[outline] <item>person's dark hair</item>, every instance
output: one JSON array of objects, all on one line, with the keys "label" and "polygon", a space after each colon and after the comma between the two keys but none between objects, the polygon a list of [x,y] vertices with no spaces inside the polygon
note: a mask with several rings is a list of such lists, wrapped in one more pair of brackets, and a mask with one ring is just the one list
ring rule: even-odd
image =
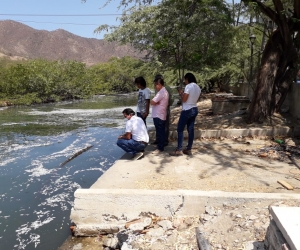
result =
[{"label": "person's dark hair", "polygon": [[189,84],[190,83],[192,82],[197,83],[195,76],[191,73],[186,73],[184,77],[184,78],[188,80]]},{"label": "person's dark hair", "polygon": [[135,77],[135,82],[134,80],[135,84],[139,84],[143,87],[146,87],[146,80],[141,76],[136,78]]},{"label": "person's dark hair", "polygon": [[163,87],[164,85],[164,80],[161,78],[157,78],[159,79],[155,79],[154,82],[155,83],[160,83]]},{"label": "person's dark hair", "polygon": [[157,82],[158,79],[164,79],[162,74],[156,74],[154,80],[154,82]]},{"label": "person's dark hair", "polygon": [[123,110],[122,113],[128,115],[133,114],[131,115],[135,115],[135,113],[131,108],[127,108]]}]

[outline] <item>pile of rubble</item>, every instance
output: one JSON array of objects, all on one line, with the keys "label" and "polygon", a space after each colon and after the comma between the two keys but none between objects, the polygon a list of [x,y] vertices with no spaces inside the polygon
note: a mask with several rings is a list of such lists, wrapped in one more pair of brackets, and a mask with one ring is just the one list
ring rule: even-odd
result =
[{"label": "pile of rubble", "polygon": [[[254,202],[233,206],[224,203],[222,208],[207,206],[204,213],[197,217],[191,217],[179,218],[175,217],[169,218],[161,218],[151,214],[143,214],[140,218],[126,223],[125,229],[115,234],[99,235],[98,240],[103,246],[103,250],[111,250],[115,249],[126,250],[132,249],[139,250],[176,250],[217,249],[221,250],[234,249],[255,249],[264,249],[264,241],[267,230],[270,223],[269,209],[269,205],[276,206],[299,206],[300,202],[290,201],[271,203],[263,202]],[[203,248],[203,242],[207,245]]]},{"label": "pile of rubble", "polygon": [[262,147],[255,150],[251,150],[245,151],[253,155],[255,155],[261,157],[267,157],[269,158],[287,162],[290,161],[291,157],[294,157],[299,158],[300,156],[300,146],[295,144],[294,139],[288,138],[284,139],[277,139],[270,143],[270,145],[266,147]]}]

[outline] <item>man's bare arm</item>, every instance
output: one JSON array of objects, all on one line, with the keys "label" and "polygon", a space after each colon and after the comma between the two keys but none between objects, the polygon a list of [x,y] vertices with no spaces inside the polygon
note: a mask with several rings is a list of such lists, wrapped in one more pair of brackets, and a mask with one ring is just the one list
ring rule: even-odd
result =
[{"label": "man's bare arm", "polygon": [[131,133],[130,132],[126,132],[125,134],[119,136],[118,139],[122,139],[129,140],[131,139]]}]

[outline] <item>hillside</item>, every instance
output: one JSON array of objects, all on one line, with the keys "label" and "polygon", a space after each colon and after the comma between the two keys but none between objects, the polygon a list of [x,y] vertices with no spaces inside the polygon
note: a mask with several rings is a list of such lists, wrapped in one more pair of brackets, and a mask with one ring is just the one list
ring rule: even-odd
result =
[{"label": "hillside", "polygon": [[91,65],[109,60],[112,57],[120,57],[127,56],[138,57],[139,53],[129,46],[121,46],[116,44],[93,38],[86,38],[75,35],[62,29],[54,30],[56,31],[37,30],[21,23],[9,20],[0,21],[0,53],[8,56],[12,58],[20,58],[33,59],[42,58],[50,60],[74,60],[86,63],[87,65]]}]

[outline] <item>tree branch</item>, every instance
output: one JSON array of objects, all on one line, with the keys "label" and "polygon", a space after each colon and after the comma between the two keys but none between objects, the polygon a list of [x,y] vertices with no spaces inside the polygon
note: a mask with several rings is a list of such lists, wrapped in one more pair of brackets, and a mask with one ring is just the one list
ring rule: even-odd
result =
[{"label": "tree branch", "polygon": [[294,0],[294,17],[298,19],[300,19],[300,1],[298,0]]},{"label": "tree branch", "polygon": [[277,17],[276,12],[275,12],[270,8],[265,5],[259,0],[241,0],[246,3],[249,2],[256,3],[262,12],[272,20],[275,22],[276,22]]}]

